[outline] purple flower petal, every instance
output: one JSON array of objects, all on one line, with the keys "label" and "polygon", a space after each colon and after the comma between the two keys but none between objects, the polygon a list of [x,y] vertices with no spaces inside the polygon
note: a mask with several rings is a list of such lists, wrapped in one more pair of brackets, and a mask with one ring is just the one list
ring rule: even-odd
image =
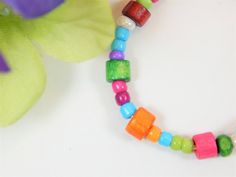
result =
[{"label": "purple flower petal", "polygon": [[6,62],[5,57],[4,59],[3,54],[2,56],[0,52],[0,73],[3,72],[1,73],[6,73],[10,71],[10,69]]},{"label": "purple flower petal", "polygon": [[29,19],[36,18],[45,14],[49,12],[65,1],[63,0],[3,0],[4,2],[10,6],[13,10],[21,15],[25,18]]}]

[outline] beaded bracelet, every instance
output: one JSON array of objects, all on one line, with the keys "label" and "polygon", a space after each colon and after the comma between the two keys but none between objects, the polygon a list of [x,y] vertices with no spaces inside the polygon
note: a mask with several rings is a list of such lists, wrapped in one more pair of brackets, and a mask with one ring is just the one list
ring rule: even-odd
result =
[{"label": "beaded bracelet", "polygon": [[120,111],[123,117],[130,120],[126,128],[127,132],[139,140],[146,138],[154,143],[158,142],[161,146],[169,147],[176,151],[181,151],[187,154],[195,152],[197,159],[202,159],[219,156],[218,154],[225,157],[230,155],[236,145],[236,135],[219,135],[216,139],[212,132],[208,132],[195,135],[191,138],[188,138],[177,135],[173,135],[167,131],[163,131],[158,127],[153,124],[155,120],[155,116],[143,107],[136,109],[136,106],[130,101],[130,97],[127,88],[126,82],[130,81],[130,62],[125,59],[124,52],[126,48],[126,42],[130,36],[130,31],[134,30],[136,26],[141,27],[144,25],[151,15],[148,9],[151,8],[152,4],[157,2],[159,0],[138,0],[136,1],[131,1],[126,5],[117,21],[117,27],[115,33],[115,38],[112,43],[111,48],[112,50],[109,56],[110,60],[106,62],[106,77],[107,81],[112,83],[112,89],[116,95],[115,98],[116,102],[120,107]]}]

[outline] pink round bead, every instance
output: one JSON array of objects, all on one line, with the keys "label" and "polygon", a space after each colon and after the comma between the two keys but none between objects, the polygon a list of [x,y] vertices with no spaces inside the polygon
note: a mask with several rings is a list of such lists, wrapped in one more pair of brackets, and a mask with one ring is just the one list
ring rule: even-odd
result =
[{"label": "pink round bead", "polygon": [[112,88],[114,92],[114,93],[118,93],[122,92],[127,91],[127,87],[126,82],[121,80],[116,80],[118,81],[114,81],[112,84]]},{"label": "pink round bead", "polygon": [[160,0],[152,0],[153,3],[155,3],[159,1]]},{"label": "pink round bead", "polygon": [[217,143],[216,145],[215,137],[211,132],[207,132],[207,133],[200,134],[193,136],[193,140],[195,144],[196,148],[195,153],[198,159],[203,159],[207,158],[214,157],[218,156]]},{"label": "pink round bead", "polygon": [[121,106],[129,102],[130,102],[130,97],[128,92],[126,91],[118,93],[117,93],[115,97],[116,101],[116,103],[120,106]]}]

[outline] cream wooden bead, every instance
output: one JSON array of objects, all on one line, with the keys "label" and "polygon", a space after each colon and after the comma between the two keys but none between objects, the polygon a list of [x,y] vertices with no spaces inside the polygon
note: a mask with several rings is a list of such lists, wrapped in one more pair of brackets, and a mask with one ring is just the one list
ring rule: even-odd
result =
[{"label": "cream wooden bead", "polygon": [[136,25],[134,21],[127,17],[123,15],[119,16],[121,17],[118,17],[117,21],[117,25],[128,29],[132,31],[133,30],[135,29]]},{"label": "cream wooden bead", "polygon": [[234,135],[231,135],[231,138],[234,145],[234,148],[236,148],[236,134],[232,134]]}]

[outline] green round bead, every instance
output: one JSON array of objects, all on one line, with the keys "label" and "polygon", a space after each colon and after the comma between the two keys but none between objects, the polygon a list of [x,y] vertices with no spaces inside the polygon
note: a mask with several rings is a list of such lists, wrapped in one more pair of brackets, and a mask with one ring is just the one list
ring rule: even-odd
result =
[{"label": "green round bead", "polygon": [[224,157],[228,156],[232,153],[234,146],[232,140],[229,136],[225,135],[219,135],[216,140],[217,145],[219,154]]},{"label": "green round bead", "polygon": [[182,149],[181,147],[182,152],[187,153],[187,154],[192,153],[194,148],[194,144],[192,140],[193,139],[190,139],[184,138],[182,144]]},{"label": "green round bead", "polygon": [[153,3],[152,4],[152,0],[137,0],[137,2],[143,5],[146,9],[150,9],[151,8]]},{"label": "green round bead", "polygon": [[181,136],[177,135],[175,135],[172,140],[171,145],[171,149],[175,150],[178,151],[176,150],[181,150],[183,139]]}]

